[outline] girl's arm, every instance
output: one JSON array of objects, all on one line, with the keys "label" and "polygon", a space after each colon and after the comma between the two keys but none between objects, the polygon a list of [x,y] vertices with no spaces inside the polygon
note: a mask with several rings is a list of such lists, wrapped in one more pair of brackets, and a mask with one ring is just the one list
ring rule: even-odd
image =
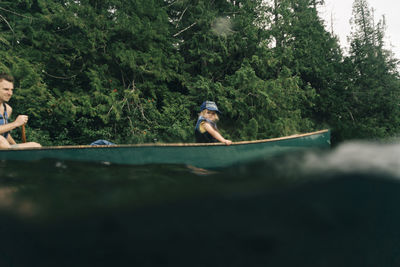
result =
[{"label": "girl's arm", "polygon": [[226,144],[227,145],[231,145],[232,141],[230,140],[225,139],[221,134],[212,127],[209,123],[205,122],[203,125],[204,129],[211,135],[216,139],[221,142]]}]

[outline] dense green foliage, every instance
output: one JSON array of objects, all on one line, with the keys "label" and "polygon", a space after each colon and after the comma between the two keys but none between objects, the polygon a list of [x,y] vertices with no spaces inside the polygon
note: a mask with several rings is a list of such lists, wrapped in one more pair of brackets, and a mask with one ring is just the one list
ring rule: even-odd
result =
[{"label": "dense green foliage", "polygon": [[28,138],[46,145],[75,144],[86,144],[98,139],[106,139],[117,143],[162,142],[189,142],[194,140],[193,129],[197,118],[199,105],[205,100],[215,100],[223,113],[220,124],[223,134],[234,141],[272,137],[310,131],[329,127],[333,129],[336,140],[355,138],[382,138],[396,135],[400,130],[399,104],[400,86],[397,60],[384,47],[384,20],[375,24],[366,0],[355,0],[353,10],[354,31],[351,36],[351,48],[348,55],[344,55],[335,36],[327,32],[316,10],[324,1],[302,0],[272,0],[268,2],[259,0],[137,0],[133,1],[113,0],[1,0],[0,5],[0,71],[10,72],[16,79],[15,95],[11,101],[15,114],[26,114],[30,116]]}]

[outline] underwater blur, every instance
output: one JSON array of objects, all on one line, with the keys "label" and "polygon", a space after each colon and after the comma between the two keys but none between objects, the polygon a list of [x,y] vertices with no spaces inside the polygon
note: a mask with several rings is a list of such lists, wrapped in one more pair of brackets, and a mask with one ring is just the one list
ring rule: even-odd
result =
[{"label": "underwater blur", "polygon": [[400,209],[396,208],[400,200],[400,144],[386,144],[354,142],[343,144],[329,151],[310,151],[287,155],[211,172],[184,165],[156,165],[136,166],[49,160],[28,162],[0,161],[0,266],[230,266],[400,266]]}]

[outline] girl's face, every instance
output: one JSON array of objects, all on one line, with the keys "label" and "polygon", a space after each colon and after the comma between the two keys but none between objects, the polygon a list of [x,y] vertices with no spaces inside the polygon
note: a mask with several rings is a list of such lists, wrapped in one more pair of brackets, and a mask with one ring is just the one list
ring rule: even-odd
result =
[{"label": "girl's face", "polygon": [[219,120],[219,118],[216,112],[215,111],[207,110],[208,109],[204,110],[203,117],[212,121],[215,122]]}]

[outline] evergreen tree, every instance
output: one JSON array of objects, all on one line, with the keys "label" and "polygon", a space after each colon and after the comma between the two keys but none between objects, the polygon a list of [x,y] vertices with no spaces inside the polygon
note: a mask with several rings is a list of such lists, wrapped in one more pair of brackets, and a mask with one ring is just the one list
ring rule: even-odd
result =
[{"label": "evergreen tree", "polygon": [[234,139],[245,139],[264,138],[294,133],[310,129],[311,121],[301,117],[302,104],[311,102],[305,95],[312,97],[312,89],[306,92],[299,89],[300,80],[292,75],[290,69],[286,68],[277,76],[272,75],[264,63],[275,60],[270,57],[275,56],[268,52],[268,33],[265,29],[267,25],[263,1],[178,1],[182,6],[175,5],[175,10],[179,7],[181,12],[175,11],[177,28],[182,28],[178,33],[180,37],[179,50],[185,60],[185,72],[190,73],[193,78],[188,81],[189,94],[200,103],[206,99],[216,100],[224,112],[222,124],[222,129],[228,129],[223,134]]},{"label": "evergreen tree", "polygon": [[345,94],[343,99],[348,113],[350,117],[347,124],[349,135],[354,138],[380,138],[395,135],[400,129],[398,100],[400,95],[399,78],[399,74],[397,70],[397,62],[392,56],[391,52],[385,49],[384,35],[385,27],[385,23],[384,18],[375,23],[372,9],[370,9],[367,0],[355,0],[353,4],[353,15],[352,22],[353,30],[350,38],[350,53],[345,62],[348,66],[348,75],[347,80],[349,84],[349,88]]},{"label": "evergreen tree", "polygon": [[84,144],[100,138],[120,143],[150,142],[156,139],[163,142],[186,142],[194,140],[193,131],[200,103],[207,99],[216,101],[223,112],[221,124],[224,136],[237,140],[264,138],[309,131],[329,125],[335,129],[335,136],[341,139],[352,137],[379,137],[397,134],[399,127],[398,111],[399,79],[396,61],[384,47],[384,20],[374,23],[372,15],[365,1],[356,0],[354,6],[354,30],[351,40],[350,55],[343,60],[337,40],[324,29],[323,21],[318,17],[317,8],[324,1],[306,0],[216,0],[212,1],[198,0],[139,0],[135,1],[111,0],[61,0],[55,1],[33,0],[0,1],[0,69],[11,73],[17,78],[15,95],[11,103],[17,113],[26,113],[32,117],[28,130],[28,137],[45,145],[70,144]]},{"label": "evergreen tree", "polygon": [[[103,138],[110,139],[116,142],[140,142],[153,140],[153,137],[162,135],[175,140],[185,138],[180,131],[173,135],[164,132],[167,127],[160,127],[160,117],[163,109],[179,110],[182,106],[183,99],[174,104],[175,98],[168,96],[170,92],[169,88],[179,83],[179,55],[173,45],[174,41],[170,33],[171,25],[165,9],[164,1],[146,0],[129,3],[117,0],[111,1],[39,1],[17,1],[0,3],[6,11],[3,16],[8,23],[1,24],[6,33],[2,37],[3,43],[14,44],[4,48],[15,57],[21,57],[32,63],[37,73],[45,83],[51,96],[42,108],[50,111],[40,119],[47,122],[39,131],[46,131],[53,143],[87,143],[94,139]],[[188,114],[175,112],[184,119],[190,116]]]},{"label": "evergreen tree", "polygon": [[331,110],[331,105],[323,100],[329,98],[333,91],[337,88],[338,78],[337,74],[340,69],[340,63],[342,59],[341,51],[336,38],[326,31],[323,22],[318,15],[317,7],[323,4],[323,1],[300,0],[274,0],[270,9],[271,16],[273,17],[271,29],[271,33],[275,41],[275,45],[274,49],[276,57],[279,61],[277,71],[284,66],[292,70],[293,74],[301,77],[301,87],[305,90],[310,87],[317,92],[317,99],[310,100],[314,104],[310,106],[304,105],[303,111],[305,117],[311,118],[319,123],[324,123]]},{"label": "evergreen tree", "polygon": [[[321,110],[327,110],[322,104],[321,95],[327,94],[333,85],[329,76],[334,76],[334,69],[332,65],[333,58],[340,58],[340,51],[335,40],[325,31],[316,11],[317,2],[313,1],[302,1],[274,0],[264,4],[264,8],[266,16],[262,17],[263,38],[259,43],[259,48],[252,61],[252,65],[258,77],[265,81],[272,82],[277,85],[284,81],[285,86],[273,89],[282,90],[286,97],[274,99],[277,95],[275,91],[270,99],[277,102],[278,106],[284,107],[283,109],[275,110],[275,114],[264,114],[271,119],[269,127],[279,134],[286,134],[296,132],[309,131],[316,128],[320,128],[319,124],[324,121]],[[276,128],[278,121],[284,122],[280,127]]]}]

